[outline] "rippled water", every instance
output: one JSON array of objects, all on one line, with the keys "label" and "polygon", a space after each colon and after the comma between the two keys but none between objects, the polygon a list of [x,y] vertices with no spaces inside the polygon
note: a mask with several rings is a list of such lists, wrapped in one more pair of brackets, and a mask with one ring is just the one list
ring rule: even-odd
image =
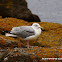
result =
[{"label": "rippled water", "polygon": [[32,11],[33,14],[36,14],[40,17],[41,21],[46,22],[44,21],[49,22],[61,23],[62,25],[62,0],[26,0],[28,4],[28,8]]}]

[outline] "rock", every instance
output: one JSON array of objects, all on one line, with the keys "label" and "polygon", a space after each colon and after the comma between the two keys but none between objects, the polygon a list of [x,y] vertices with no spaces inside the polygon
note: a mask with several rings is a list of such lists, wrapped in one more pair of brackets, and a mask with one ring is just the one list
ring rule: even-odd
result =
[{"label": "rock", "polygon": [[34,14],[33,15],[35,23],[36,22],[40,22],[40,20],[38,16]]},{"label": "rock", "polygon": [[[30,44],[31,45],[39,46],[44,47],[49,47],[58,46],[62,46],[62,25],[57,23],[53,23],[43,22],[37,22],[44,28],[43,31],[39,37],[38,40],[34,41],[31,41]],[[18,26],[29,25],[30,25],[34,22],[29,23],[23,20],[14,18],[5,18],[3,19],[4,18],[0,19],[0,23],[1,21],[0,26],[0,32],[3,36],[4,35],[6,31],[10,31],[12,28],[16,26],[16,27]],[[23,43],[25,43],[24,41]],[[9,37],[9,39],[10,39],[10,38]]]},{"label": "rock", "polygon": [[17,18],[22,19],[29,22],[40,22],[40,20],[38,16],[37,15],[33,15],[31,11],[28,9],[26,0],[12,0],[14,1],[10,0],[11,1],[5,0],[1,0],[0,3],[1,4],[0,7],[0,16],[5,17],[13,17]]},{"label": "rock", "polygon": [[[6,55],[1,59],[5,59],[1,62],[43,62],[42,59],[43,58],[61,58],[62,56],[62,54],[61,56],[62,52],[60,48],[57,49],[56,47],[50,48],[46,48],[42,47],[44,48],[33,46],[34,47],[29,49],[25,48],[17,48],[6,50],[8,51],[7,55]],[[51,60],[46,60],[49,62]],[[60,60],[59,60],[60,62],[62,61]],[[52,53],[52,54],[51,55],[51,53]],[[54,60],[53,59],[53,61],[54,61]]]},{"label": "rock", "polygon": [[7,32],[11,30],[13,26],[14,27],[17,26],[28,25],[28,22],[25,22],[24,20],[13,18],[4,18],[0,19],[1,24],[0,22],[0,25],[1,29],[0,27],[0,32],[2,35],[6,33],[3,32]]},{"label": "rock", "polygon": [[0,47],[0,62],[2,62],[4,57],[8,54],[8,51],[4,49],[1,49]]},{"label": "rock", "polygon": [[37,44],[35,41],[36,45],[44,47],[51,47],[56,46],[54,47],[62,46],[62,25],[57,23],[52,23],[44,22],[40,22],[40,24],[44,29],[44,31],[43,31],[38,39],[37,43],[38,42]]},{"label": "rock", "polygon": [[9,48],[8,47],[12,48],[19,47],[27,48],[27,46],[22,43],[19,39],[19,37],[17,41],[17,38],[13,38],[7,37],[3,35],[0,35],[0,48],[5,49]]},{"label": "rock", "polygon": [[[11,27],[15,27],[16,25],[16,27],[26,25],[30,25],[34,22],[30,22],[30,23],[20,19],[14,18],[3,18],[5,19],[1,18],[0,21],[0,62],[22,62],[20,61],[25,62],[43,62],[42,59],[43,58],[62,58],[62,25],[57,23],[53,23],[43,22],[37,22],[43,27],[43,31],[39,37],[36,41],[34,40],[35,41],[31,41],[30,46],[30,47],[28,50],[26,47],[26,42],[23,42],[20,38],[16,37],[18,38],[8,37],[7,37],[3,34],[1,33],[9,31],[13,28]],[[47,61],[49,62],[49,60]],[[59,61],[61,62],[61,60]]]}]

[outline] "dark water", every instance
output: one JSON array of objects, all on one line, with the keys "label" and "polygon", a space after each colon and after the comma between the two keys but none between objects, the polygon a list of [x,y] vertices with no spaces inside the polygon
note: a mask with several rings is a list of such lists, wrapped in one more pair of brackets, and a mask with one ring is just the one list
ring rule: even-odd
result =
[{"label": "dark water", "polygon": [[49,22],[59,23],[62,24],[62,0],[26,0],[28,4],[28,8],[31,9],[32,13],[35,14],[36,14],[40,17],[41,21],[46,22],[44,21]]}]

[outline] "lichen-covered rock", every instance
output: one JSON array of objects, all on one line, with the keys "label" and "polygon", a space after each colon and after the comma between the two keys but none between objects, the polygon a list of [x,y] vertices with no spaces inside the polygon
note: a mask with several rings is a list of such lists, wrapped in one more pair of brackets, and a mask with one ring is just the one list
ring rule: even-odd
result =
[{"label": "lichen-covered rock", "polygon": [[24,20],[13,18],[3,18],[5,19],[0,19],[0,31],[9,31],[14,27],[18,26],[27,25],[28,22],[25,22]]},{"label": "lichen-covered rock", "polygon": [[[37,22],[43,27],[44,30],[39,37],[38,40],[34,41],[32,41],[31,40],[30,45],[35,45],[48,47],[57,46],[62,46],[62,25],[57,23],[53,23],[43,22],[39,22],[41,23]],[[26,25],[30,25],[34,22],[29,23],[24,21],[24,20],[13,18],[3,18],[5,19],[0,19],[0,32],[1,34],[6,31],[9,31],[14,27]],[[21,21],[20,22],[20,20],[21,20]]]},{"label": "lichen-covered rock", "polygon": [[37,15],[33,15],[31,11],[28,9],[26,0],[1,0],[0,3],[0,16],[5,17],[14,17],[12,18],[16,17],[14,18],[19,18],[29,22],[36,22],[34,21],[39,22],[40,22],[40,20],[38,16]]},{"label": "lichen-covered rock", "polygon": [[[43,30],[41,34],[37,40],[30,41],[30,47],[28,50],[26,47],[26,42],[23,42],[19,37],[15,38],[11,37],[6,37],[3,33],[7,32],[5,31],[9,31],[14,27],[16,27],[26,25],[32,25],[30,24],[35,23],[33,22],[29,23],[23,20],[14,18],[3,18],[5,19],[1,18],[0,19],[0,61],[5,62],[17,62],[15,61],[19,62],[23,61],[22,62],[26,61],[24,62],[42,62],[43,61],[42,58],[62,58],[62,25],[57,23],[53,23],[43,22],[38,22],[43,28]],[[50,62],[52,62],[52,60],[50,60]],[[49,62],[49,59],[48,61],[46,62]],[[60,62],[59,60],[58,62]]]},{"label": "lichen-covered rock", "polygon": [[51,23],[45,22],[41,22],[40,24],[44,29],[45,31],[42,32],[40,36],[38,42],[37,40],[38,44],[37,42],[38,46],[41,46],[49,47],[58,46],[62,46],[62,25],[57,23]]},{"label": "lichen-covered rock", "polygon": [[[61,58],[62,56],[62,52],[61,48],[55,48],[57,47],[50,48],[46,48],[42,47],[44,48],[40,47],[35,46],[35,48],[33,45],[33,47],[29,49],[25,48],[15,48],[11,50],[11,49],[6,50],[8,51],[8,54],[3,58],[3,62],[17,62],[15,61],[20,62],[34,62],[32,61],[37,62],[42,62],[43,61],[42,58]],[[51,61],[53,60],[47,60],[47,62]],[[57,61],[59,61],[58,59]],[[60,59],[60,61],[61,61],[61,60]]]}]

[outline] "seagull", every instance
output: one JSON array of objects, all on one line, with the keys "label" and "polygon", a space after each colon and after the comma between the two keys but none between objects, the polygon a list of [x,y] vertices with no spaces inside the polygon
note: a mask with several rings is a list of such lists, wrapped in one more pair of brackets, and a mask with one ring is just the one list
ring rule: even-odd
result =
[{"label": "seagull", "polygon": [[25,26],[13,27],[11,31],[9,32],[11,33],[6,33],[5,36],[14,37],[19,37],[24,41],[28,41],[27,44],[28,45],[27,48],[29,48],[29,42],[30,40],[34,40],[38,38],[42,31],[43,26],[42,28],[38,23],[33,23],[32,26]]}]

